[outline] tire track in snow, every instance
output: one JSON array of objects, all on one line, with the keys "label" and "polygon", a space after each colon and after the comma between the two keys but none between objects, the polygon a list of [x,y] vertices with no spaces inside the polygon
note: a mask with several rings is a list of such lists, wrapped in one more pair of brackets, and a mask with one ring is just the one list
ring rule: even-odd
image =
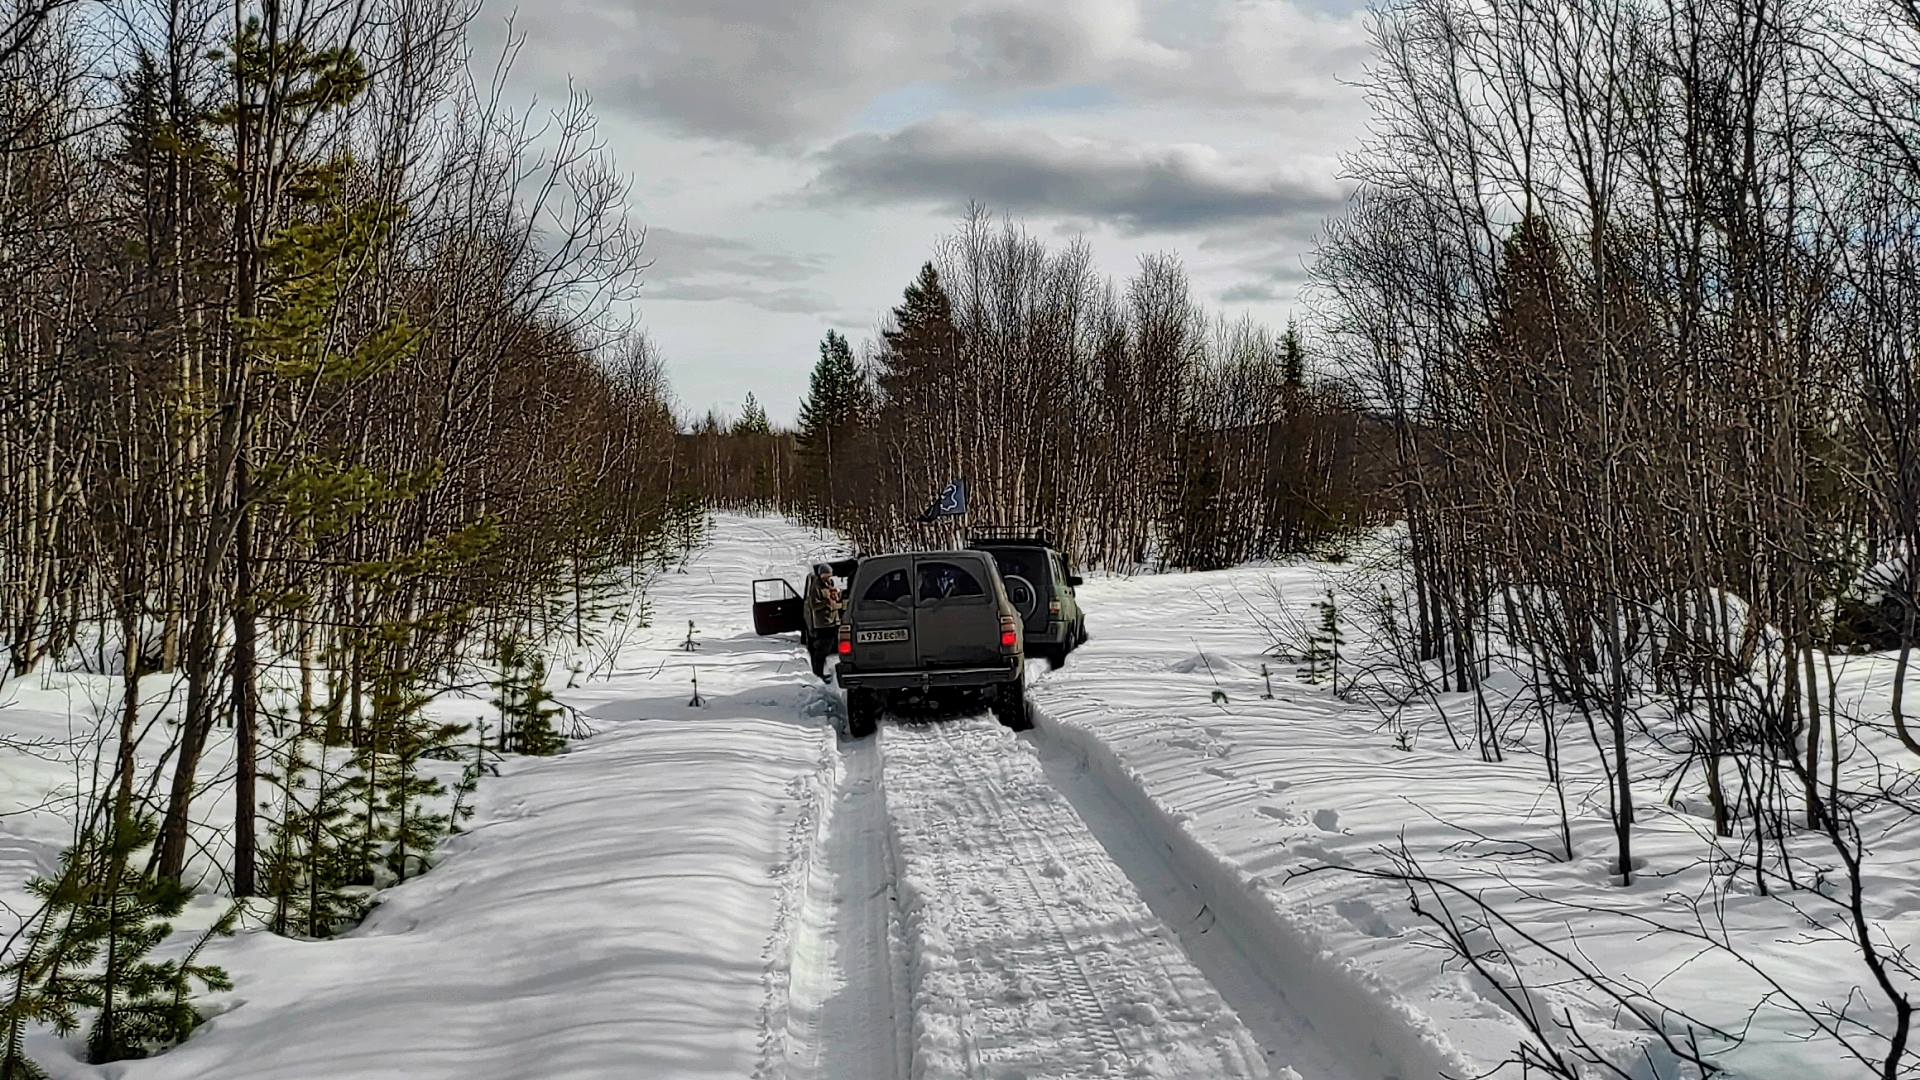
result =
[{"label": "tire track in snow", "polygon": [[988,718],[883,727],[879,737],[888,815],[895,849],[902,917],[910,947],[914,1037],[912,1074],[916,1080],[1037,1080],[1044,1077],[1126,1076],[1168,1078],[1297,1076],[1286,1068],[1269,1069],[1264,1052],[1207,979],[1185,956],[1071,806],[1049,785],[1032,750]]},{"label": "tire track in snow", "polygon": [[834,764],[834,786],[830,808],[817,835],[810,876],[798,911],[790,987],[786,1071],[787,1080],[899,1080],[907,1069],[907,1010],[892,863],[877,747],[869,740],[843,745]]}]

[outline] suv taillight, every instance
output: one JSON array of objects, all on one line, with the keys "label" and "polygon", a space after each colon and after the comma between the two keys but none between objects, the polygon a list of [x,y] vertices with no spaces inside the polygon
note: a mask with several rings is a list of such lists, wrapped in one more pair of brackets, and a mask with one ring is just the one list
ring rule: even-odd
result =
[{"label": "suv taillight", "polygon": [[1061,601],[1056,598],[1049,601],[1049,612],[1050,616],[1057,619],[1061,611]]},{"label": "suv taillight", "polygon": [[852,641],[851,626],[842,623],[838,628],[837,652],[841,655],[850,655],[852,651]]},{"label": "suv taillight", "polygon": [[1002,615],[1000,619],[1001,635],[1001,646],[1006,649],[1014,648],[1018,643],[1018,621],[1012,616]]}]

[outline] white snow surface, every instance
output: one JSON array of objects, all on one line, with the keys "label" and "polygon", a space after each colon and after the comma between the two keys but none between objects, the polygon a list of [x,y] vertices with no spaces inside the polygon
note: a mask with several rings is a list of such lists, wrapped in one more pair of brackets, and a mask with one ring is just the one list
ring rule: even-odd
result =
[{"label": "white snow surface", "polygon": [[1180,949],[1063,797],[1046,780],[1034,752],[989,718],[977,717],[891,727],[881,732],[887,803],[896,845],[900,903],[911,944],[915,1080],[984,1077],[1199,1076],[1245,1078],[1269,1076],[1260,1049],[1232,1011]]},{"label": "white snow surface", "polygon": [[[207,948],[237,987],[205,1002],[216,1015],[185,1044],[150,1059],[94,1068],[78,1061],[79,1041],[36,1035],[31,1048],[55,1078],[464,1079],[647,1077],[804,1080],[1274,1077],[1278,1080],[1407,1080],[1487,1074],[1524,1036],[1510,1004],[1448,959],[1396,885],[1355,874],[1396,844],[1509,900],[1517,921],[1716,1019],[1737,1022],[1761,994],[1730,965],[1677,950],[1606,910],[1579,919],[1519,895],[1584,899],[1632,917],[1668,914],[1675,890],[1696,887],[1711,845],[1697,818],[1646,792],[1637,850],[1654,871],[1626,890],[1609,883],[1604,787],[1575,778],[1573,861],[1526,857],[1557,844],[1556,811],[1537,756],[1489,763],[1449,745],[1430,720],[1402,745],[1373,711],[1297,681],[1262,628],[1279,604],[1302,612],[1326,595],[1322,569],[1306,565],[1092,580],[1080,591],[1093,639],[1059,671],[1029,670],[1038,727],[1017,737],[982,716],[885,723],[877,738],[851,743],[837,737],[838,695],[810,675],[798,642],[751,635],[749,581],[766,575],[800,580],[809,564],[841,550],[835,538],[773,519],[719,514],[713,543],[652,584],[653,626],[630,643],[611,676],[555,692],[592,718],[598,732],[555,759],[513,759],[478,791],[478,814],[425,875],[385,891],[366,924],[336,940],[301,943],[250,930]],[[77,779],[73,755],[0,753],[0,898],[16,904],[26,875],[50,869],[68,828],[59,804],[23,814]],[[1736,896],[1723,916],[1800,993],[1840,1001],[1862,978],[1844,949],[1804,941],[1777,901]],[[57,673],[0,686],[0,724],[17,737],[79,738],[113,708],[111,678]],[[1865,1076],[1759,1014],[1752,1043],[1727,1060],[1736,1077]],[[1678,1074],[1575,989],[1548,988],[1539,1003],[1572,1010],[1589,1036],[1643,1080]],[[1892,871],[1875,885],[1889,927],[1906,939],[1920,929],[1920,885]],[[1885,671],[1868,660],[1841,675],[1868,697],[1885,692]],[[485,711],[478,701],[442,703],[450,718]],[[689,705],[696,669],[704,705]],[[699,647],[681,650],[692,619]]]}]

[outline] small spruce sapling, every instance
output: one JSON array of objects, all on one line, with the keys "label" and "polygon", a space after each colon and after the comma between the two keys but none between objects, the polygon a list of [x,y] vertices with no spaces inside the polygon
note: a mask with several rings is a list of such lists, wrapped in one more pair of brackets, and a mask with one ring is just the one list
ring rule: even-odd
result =
[{"label": "small spruce sapling", "polygon": [[564,749],[564,741],[554,724],[563,711],[547,687],[547,671],[544,657],[524,647],[514,635],[507,635],[496,645],[496,656],[500,671],[492,703],[499,712],[500,722],[497,744],[501,752],[511,751],[534,756],[552,756]]},{"label": "small spruce sapling", "polygon": [[521,753],[532,756],[555,756],[565,749],[565,741],[555,723],[564,711],[547,687],[547,671],[545,658],[536,654],[530,661],[522,710],[517,723],[516,749]]},{"label": "small spruce sapling", "polygon": [[120,812],[103,827],[86,831],[62,856],[59,874],[30,881],[28,887],[44,904],[24,937],[25,945],[0,970],[12,991],[0,1020],[6,1026],[0,1046],[0,1077],[17,1080],[45,1075],[25,1056],[20,1042],[27,1022],[47,1022],[62,1036],[78,1029],[81,1010],[96,1010],[87,1038],[87,1057],[93,1065],[147,1056],[152,1050],[183,1041],[201,1021],[189,999],[195,982],[212,991],[232,988],[223,970],[198,962],[200,947],[210,935],[230,933],[237,908],[230,909],[186,956],[178,960],[152,961],[148,953],[171,933],[171,921],[183,911],[192,893],[176,881],[137,871],[132,864],[138,854],[151,848],[158,830],[150,818]]},{"label": "small spruce sapling", "polygon": [[[280,818],[273,825],[273,839],[262,862],[263,894],[274,902],[270,926],[274,933],[321,939],[357,922],[367,910],[367,892],[362,884],[372,876],[367,865],[363,819],[354,811],[366,802],[367,781],[361,773],[344,769],[346,755],[318,743],[315,757],[307,757],[308,741],[296,737],[288,743],[277,779],[283,796]],[[329,714],[338,714],[337,702],[328,707]]]},{"label": "small spruce sapling", "polygon": [[1339,665],[1344,641],[1333,591],[1330,586],[1326,592],[1326,600],[1314,603],[1320,614],[1320,621],[1310,637],[1306,668],[1302,673],[1302,681],[1316,685],[1325,672],[1337,694],[1339,685]]}]

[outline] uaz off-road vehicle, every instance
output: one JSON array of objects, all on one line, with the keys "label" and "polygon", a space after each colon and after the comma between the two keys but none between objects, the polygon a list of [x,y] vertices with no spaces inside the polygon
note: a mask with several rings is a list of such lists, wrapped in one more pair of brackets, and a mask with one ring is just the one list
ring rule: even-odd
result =
[{"label": "uaz off-road vehicle", "polygon": [[1083,579],[1068,572],[1063,555],[1054,547],[1048,530],[976,529],[968,535],[968,548],[990,553],[997,563],[1010,598],[1022,618],[1027,654],[1045,658],[1053,669],[1061,667],[1072,650],[1087,640],[1084,615],[1078,605],[1075,590]]},{"label": "uaz off-road vehicle", "polygon": [[[991,555],[978,551],[896,553],[862,559],[852,574],[845,619],[838,631],[836,679],[847,692],[848,736],[861,739],[874,731],[881,713],[897,698],[974,698],[989,704],[1000,722],[1017,731],[1032,726],[1024,691],[1025,654],[1022,621]],[[755,627],[762,634],[799,629],[790,600],[759,600],[772,592],[756,582]]]}]

